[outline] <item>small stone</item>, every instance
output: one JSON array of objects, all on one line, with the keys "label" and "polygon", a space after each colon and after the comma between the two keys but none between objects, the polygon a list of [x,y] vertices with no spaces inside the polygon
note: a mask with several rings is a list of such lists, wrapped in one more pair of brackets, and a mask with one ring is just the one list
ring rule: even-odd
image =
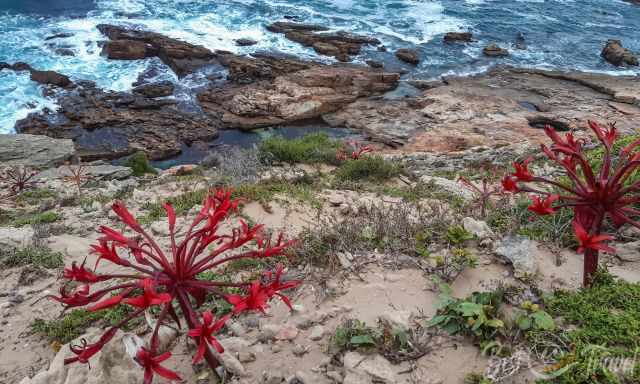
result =
[{"label": "small stone", "polygon": [[309,335],[309,339],[316,341],[322,339],[326,331],[324,327],[320,325],[317,325],[312,328],[311,329]]},{"label": "small stone", "polygon": [[292,353],[296,356],[300,357],[307,353],[308,352],[308,348],[304,346],[299,344],[295,344],[292,350]]},{"label": "small stone", "polygon": [[271,352],[274,353],[278,353],[282,351],[282,346],[278,343],[276,343],[271,346]]},{"label": "small stone", "polygon": [[237,321],[227,322],[226,327],[236,336],[243,336],[247,333],[244,327]]},{"label": "small stone", "polygon": [[254,353],[244,351],[246,352],[239,352],[238,355],[238,359],[241,363],[245,363],[254,362],[256,359],[256,357]]},{"label": "small stone", "polygon": [[635,262],[640,261],[640,241],[636,241],[622,244],[615,244],[614,249],[616,249],[616,256],[621,260],[627,262]]},{"label": "small stone", "polygon": [[509,56],[509,51],[506,49],[500,47],[496,44],[495,43],[487,46],[483,49],[483,53],[485,56],[494,57],[504,57]]},{"label": "small stone", "polygon": [[263,374],[262,383],[265,384],[280,384],[285,381],[285,378],[281,375],[276,373],[266,372],[264,373]]},{"label": "small stone", "polygon": [[339,372],[335,371],[327,371],[326,374],[326,376],[336,383],[341,383],[343,382],[343,378],[341,374]]},{"label": "small stone", "polygon": [[380,320],[389,324],[394,328],[402,330],[407,330],[411,328],[410,320],[412,315],[412,311],[390,311],[386,312],[380,316]]},{"label": "small stone", "polygon": [[258,340],[262,342],[266,342],[274,339],[279,332],[280,332],[281,328],[280,326],[273,324],[266,324],[260,328],[260,333],[258,336]]},{"label": "small stone", "polygon": [[275,336],[276,341],[277,340],[294,340],[297,336],[299,332],[298,328],[295,326],[291,324],[287,324],[279,330]]}]

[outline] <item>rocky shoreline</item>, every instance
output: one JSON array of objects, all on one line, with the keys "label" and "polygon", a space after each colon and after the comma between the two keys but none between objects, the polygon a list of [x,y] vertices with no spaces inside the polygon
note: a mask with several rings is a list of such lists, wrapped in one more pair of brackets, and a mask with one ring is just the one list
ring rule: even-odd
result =
[{"label": "rocky shoreline", "polygon": [[[131,93],[100,90],[91,82],[79,80],[73,82],[65,75],[50,71],[39,71],[24,63],[0,64],[0,70],[31,71],[31,79],[45,85],[43,92],[56,99],[59,110],[34,113],[15,124],[16,132],[74,140],[77,155],[85,160],[114,159],[143,150],[153,161],[179,155],[184,146],[214,140],[222,129],[246,130],[296,123],[310,119],[321,119],[332,127],[345,127],[360,130],[372,141],[411,151],[455,152],[477,146],[498,146],[516,141],[536,141],[544,124],[550,124],[562,130],[579,129],[587,119],[616,121],[622,130],[632,131],[640,109],[639,79],[635,77],[520,69],[499,67],[483,74],[462,78],[444,78],[438,81],[403,81],[401,73],[385,71],[382,65],[363,66],[345,63],[327,64],[305,61],[277,54],[256,53],[250,56],[240,56],[224,51],[214,51],[156,33],[112,25],[99,25],[98,29],[109,39],[103,45],[103,55],[112,60],[138,60],[156,56],[179,77],[207,73],[208,85],[194,90],[194,104],[186,107],[173,97],[174,85],[170,82],[150,82],[143,72]],[[314,48],[317,52],[346,62],[366,44],[383,48],[377,39],[343,32],[327,32],[324,26],[277,21],[266,28],[273,33],[283,33],[289,39]],[[615,65],[634,65],[638,60],[616,40],[610,40],[601,54]],[[451,43],[471,42],[472,34],[445,34],[444,41]],[[395,52],[401,60],[410,61],[412,52]]]}]

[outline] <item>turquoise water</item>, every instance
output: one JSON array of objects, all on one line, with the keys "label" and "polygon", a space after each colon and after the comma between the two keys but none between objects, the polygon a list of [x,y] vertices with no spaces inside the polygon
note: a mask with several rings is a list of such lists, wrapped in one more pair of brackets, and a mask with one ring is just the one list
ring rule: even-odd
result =
[{"label": "turquoise water", "polygon": [[[101,88],[126,91],[148,65],[159,65],[156,59],[131,62],[108,61],[101,57],[97,42],[103,38],[95,28],[98,23],[132,24],[215,49],[246,53],[258,50],[277,50],[308,58],[318,58],[313,51],[264,30],[264,24],[286,17],[293,17],[301,21],[322,23],[333,28],[374,35],[390,48],[413,47],[420,50],[424,59],[418,67],[412,69],[407,77],[430,78],[445,74],[460,74],[482,72],[497,62],[482,56],[481,49],[491,41],[506,47],[512,46],[518,33],[525,34],[528,50],[512,50],[512,56],[498,62],[512,65],[606,72],[617,74],[639,74],[639,69],[614,68],[598,56],[604,42],[610,38],[621,39],[630,50],[640,51],[640,7],[617,0],[444,0],[437,1],[389,0],[149,0],[0,0],[0,61],[12,62],[24,61],[39,69],[57,70],[76,79],[95,80]],[[52,101],[42,97],[36,85],[29,81],[28,75],[5,71],[0,72],[0,132],[11,132],[16,120],[44,107],[56,108]],[[478,41],[468,45],[445,46],[442,42],[444,32],[472,30]],[[401,67],[389,53],[381,53],[372,48],[364,51],[355,61],[371,58],[385,61],[392,67]],[[259,40],[257,47],[235,47],[234,40],[241,37]],[[73,33],[72,37],[44,40],[56,33]],[[163,71],[160,76],[178,82],[170,71]],[[61,49],[74,52],[74,56],[60,55]],[[187,87],[195,79],[183,79]]]}]

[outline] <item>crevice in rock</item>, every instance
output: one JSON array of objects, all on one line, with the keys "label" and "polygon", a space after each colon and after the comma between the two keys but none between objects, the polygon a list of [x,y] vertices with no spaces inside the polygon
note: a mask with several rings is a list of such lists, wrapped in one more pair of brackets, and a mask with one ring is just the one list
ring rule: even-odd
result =
[{"label": "crevice in rock", "polygon": [[570,131],[571,127],[567,123],[550,117],[544,116],[535,116],[533,117],[528,117],[527,119],[530,126],[534,128],[540,129],[544,129],[548,125],[552,127],[557,131]]}]

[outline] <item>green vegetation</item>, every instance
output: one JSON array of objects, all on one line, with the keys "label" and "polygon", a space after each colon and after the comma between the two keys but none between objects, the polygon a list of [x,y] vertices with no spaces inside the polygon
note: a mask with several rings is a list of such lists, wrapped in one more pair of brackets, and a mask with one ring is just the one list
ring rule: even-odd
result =
[{"label": "green vegetation", "polygon": [[335,332],[331,339],[332,344],[341,351],[375,347],[378,339],[382,336],[381,332],[376,328],[368,327],[364,322],[357,320],[346,320],[341,326],[337,327]]},{"label": "green vegetation", "polygon": [[471,240],[475,237],[462,226],[460,225],[452,225],[447,229],[446,238],[449,243],[453,245],[460,245],[469,240]]},{"label": "green vegetation", "polygon": [[124,164],[127,167],[131,168],[133,171],[133,175],[138,177],[142,176],[146,174],[157,174],[157,171],[151,165],[145,153],[143,152],[137,152],[129,157]]},{"label": "green vegetation", "polygon": [[569,331],[543,332],[533,332],[527,337],[530,343],[545,344],[563,337],[568,339],[563,349],[554,356],[558,363],[549,368],[549,374],[555,377],[552,382],[567,384],[577,384],[598,383],[613,384],[634,383],[640,381],[640,362],[636,359],[640,354],[640,284],[627,282],[614,278],[605,271],[599,271],[594,280],[592,287],[575,292],[559,291],[547,298],[545,303],[551,315],[561,317],[572,326]]},{"label": "green vegetation", "polygon": [[446,284],[440,284],[441,291],[437,306],[437,314],[426,324],[430,327],[437,326],[452,334],[461,334],[476,337],[482,344],[492,340],[498,335],[504,331],[504,322],[498,318],[498,310],[502,302],[503,296],[503,290],[498,290],[491,292],[473,292],[469,298],[460,299],[451,297],[451,288]]},{"label": "green vegetation", "polygon": [[338,162],[336,155],[338,151],[343,145],[341,141],[332,139],[324,133],[308,134],[298,139],[288,139],[278,136],[268,138],[260,143],[258,156],[261,161],[267,163],[275,162],[292,163],[320,163],[337,164]]},{"label": "green vegetation", "polygon": [[[95,325],[112,326],[117,324],[126,318],[132,311],[131,307],[124,305],[118,305],[116,307],[96,312],[91,312],[80,309],[75,309],[58,319],[51,320],[35,319],[31,326],[34,331],[47,337],[50,341],[64,344],[69,342],[85,333],[89,327]],[[125,329],[131,329],[139,323],[139,319],[130,322]]]},{"label": "green vegetation", "polygon": [[378,182],[385,181],[401,175],[402,169],[400,165],[384,159],[380,156],[371,155],[373,156],[364,156],[355,160],[348,160],[341,165],[335,172],[335,176],[338,182],[357,182],[361,181]]},{"label": "green vegetation", "polygon": [[0,265],[7,267],[13,267],[29,265],[51,269],[62,267],[64,263],[63,260],[64,258],[62,253],[58,252],[54,252],[48,248],[42,247],[36,247],[30,246],[28,247],[13,249],[7,249],[0,250]]},{"label": "green vegetation", "polygon": [[493,381],[485,377],[484,375],[476,373],[471,373],[466,375],[464,380],[464,384],[493,384]]},{"label": "green vegetation", "polygon": [[[586,156],[589,163],[596,172],[600,170],[604,157],[604,146],[597,146],[599,147],[586,151],[585,152]],[[618,157],[620,150],[637,140],[640,139],[640,135],[631,135],[627,136],[621,137],[613,144],[612,153],[614,160]],[[625,183],[626,185],[630,185],[640,180],[640,171],[636,170],[628,178]]]},{"label": "green vegetation", "polygon": [[38,188],[36,189],[26,190],[21,193],[16,199],[16,204],[35,205],[40,204],[43,200],[50,199],[54,199],[58,197],[58,193],[56,191],[46,188]]},{"label": "green vegetation", "polygon": [[26,214],[26,215],[14,218],[11,224],[16,227],[21,227],[26,225],[30,225],[52,223],[62,219],[62,215],[56,212],[52,211],[47,211],[47,212],[31,214]]}]

